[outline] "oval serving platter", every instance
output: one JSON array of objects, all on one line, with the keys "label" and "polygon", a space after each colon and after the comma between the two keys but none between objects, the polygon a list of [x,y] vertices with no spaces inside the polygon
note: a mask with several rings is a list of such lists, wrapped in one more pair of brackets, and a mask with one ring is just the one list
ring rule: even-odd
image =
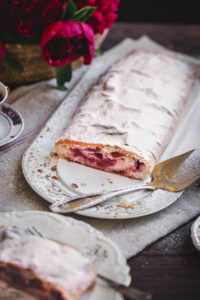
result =
[{"label": "oval serving platter", "polygon": [[[119,58],[134,49],[146,49],[147,45],[152,51],[160,51],[161,47],[146,38],[142,38],[137,41],[127,39],[117,46],[108,51],[101,57],[96,58],[91,67],[81,80],[59,107],[48,121],[38,136],[24,154],[22,164],[23,172],[27,181],[34,191],[50,203],[60,200],[67,200],[74,196],[81,194],[85,194],[99,190],[108,190],[133,184],[138,184],[138,180],[133,180],[114,174],[104,172],[73,163],[57,159],[51,155],[55,142],[61,135],[64,128],[68,125],[82,98],[87,91],[98,79],[102,73]],[[152,192],[141,191],[120,197],[116,197],[106,201],[96,206],[77,212],[79,214],[97,218],[122,219],[135,218],[151,214],[162,210],[176,201],[182,192],[174,193],[162,190],[157,190]],[[200,141],[198,137],[199,133],[194,130],[200,126],[196,126],[195,122],[200,122],[199,98],[195,94],[188,103],[178,128],[170,144],[162,157],[162,161],[173,156],[190,150],[200,145]],[[188,125],[193,126],[191,135],[188,129]],[[198,93],[200,93],[198,84]]]},{"label": "oval serving platter", "polygon": [[[86,223],[71,218],[53,214],[53,213],[34,211],[25,211],[23,212],[18,212],[0,213],[0,226],[16,226],[22,229],[31,228],[34,226],[45,238],[54,240],[58,242],[67,244],[75,248],[92,261],[97,269],[97,272],[107,277],[127,285],[130,283],[129,267],[127,264],[125,259],[116,245],[101,233]],[[93,288],[83,295],[81,299],[96,300],[100,300],[104,299],[111,300],[122,300],[123,298],[120,294],[116,292],[101,280],[97,279],[97,282]],[[8,296],[9,292],[11,297],[14,293],[18,293],[18,298],[12,298],[15,299],[27,299],[20,295],[20,291],[13,291],[14,288],[2,286],[0,281],[0,286],[1,298],[3,292]]]}]

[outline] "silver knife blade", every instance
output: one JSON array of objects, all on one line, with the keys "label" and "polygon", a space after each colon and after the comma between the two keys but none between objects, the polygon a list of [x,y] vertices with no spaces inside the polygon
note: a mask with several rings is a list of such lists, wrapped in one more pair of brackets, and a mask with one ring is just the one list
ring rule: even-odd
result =
[{"label": "silver knife blade", "polygon": [[[82,198],[79,200],[76,198],[76,200],[74,202],[73,199],[63,202],[64,201],[58,201],[49,206],[50,210],[57,213],[70,213],[74,212],[78,210],[82,210],[98,204],[102,202],[106,196],[107,195],[103,196],[102,195],[98,196],[93,196],[88,198],[87,196],[84,198],[80,197]],[[107,197],[105,200],[109,198],[111,198],[107,196]]]}]

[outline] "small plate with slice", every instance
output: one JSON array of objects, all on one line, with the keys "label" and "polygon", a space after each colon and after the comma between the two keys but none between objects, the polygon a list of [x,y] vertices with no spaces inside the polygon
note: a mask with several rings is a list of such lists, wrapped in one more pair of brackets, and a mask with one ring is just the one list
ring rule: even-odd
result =
[{"label": "small plate with slice", "polygon": [[[59,243],[66,244],[75,248],[92,261],[96,268],[98,273],[114,280],[115,281],[128,285],[130,282],[129,267],[125,259],[116,245],[110,240],[103,235],[103,234],[84,222],[76,220],[72,218],[54,214],[53,213],[34,211],[26,211],[22,212],[18,212],[0,213],[0,226],[16,226],[21,229],[25,229],[35,227],[45,238],[53,240]],[[81,299],[94,300],[100,300],[104,299],[109,300],[120,300],[124,299],[121,295],[112,289],[105,283],[97,278],[96,284],[81,297]],[[0,281],[0,299],[7,299],[8,295],[13,296],[8,299],[29,299],[22,296],[19,291],[13,290],[13,287],[7,286]],[[18,298],[14,298],[13,293],[20,295]],[[3,291],[6,298],[2,298]]]}]

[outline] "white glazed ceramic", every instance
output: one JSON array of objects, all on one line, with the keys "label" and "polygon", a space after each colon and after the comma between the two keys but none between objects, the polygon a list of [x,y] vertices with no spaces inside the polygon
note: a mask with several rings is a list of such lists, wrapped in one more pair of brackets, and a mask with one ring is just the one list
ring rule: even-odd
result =
[{"label": "white glazed ceramic", "polygon": [[[121,176],[93,169],[77,164],[64,161],[58,161],[50,155],[55,142],[61,135],[64,128],[68,125],[73,114],[76,110],[82,98],[87,91],[105,70],[115,61],[135,48],[147,49],[154,51],[161,51],[159,47],[145,38],[138,42],[128,39],[102,56],[96,59],[89,70],[63,103],[60,106],[46,124],[36,139],[24,154],[22,165],[24,175],[27,181],[36,193],[52,204],[58,200],[66,200],[73,196],[83,193],[95,192],[97,190],[109,190],[117,187],[138,184],[138,181],[129,179]],[[157,190],[153,192],[143,191],[113,198],[99,205],[78,212],[79,214],[97,218],[120,219],[134,218],[143,216],[157,212],[167,207],[176,201],[182,192],[176,193],[169,192],[162,190]],[[161,160],[186,152],[200,145],[199,133],[200,113],[199,97],[196,97],[196,93],[200,96],[200,89],[198,83],[197,88],[186,107],[178,128],[170,144],[162,156]],[[77,185],[79,188],[72,188]]]},{"label": "white glazed ceramic", "polygon": [[1,101],[0,102],[0,106],[5,100],[6,102],[6,100],[8,96],[8,87],[6,87],[1,81],[0,84],[0,93],[2,97]]},{"label": "white glazed ceramic", "polygon": [[14,141],[22,132],[24,127],[24,123],[21,115],[17,112],[15,108],[6,103],[4,103],[0,105],[0,146],[2,146]]},{"label": "white glazed ceramic", "polygon": [[193,224],[191,228],[191,235],[192,241],[197,250],[199,250],[200,252],[200,218],[199,216]]},{"label": "white glazed ceramic", "polygon": [[[128,266],[125,259],[116,245],[101,233],[86,223],[73,219],[73,218],[56,215],[52,213],[33,211],[26,211],[22,212],[0,213],[0,226],[17,226],[23,229],[32,227],[33,226],[46,238],[55,240],[58,242],[67,244],[79,250],[84,255],[88,257],[95,264],[98,273],[117,281],[127,285],[130,283],[129,267]],[[104,299],[109,300],[118,300],[123,299],[121,295],[110,288],[104,283],[98,279],[96,284],[93,289],[92,289],[81,298],[87,300],[100,300]],[[0,294],[2,297],[2,293],[0,289]],[[21,300],[27,298],[18,298]]]}]

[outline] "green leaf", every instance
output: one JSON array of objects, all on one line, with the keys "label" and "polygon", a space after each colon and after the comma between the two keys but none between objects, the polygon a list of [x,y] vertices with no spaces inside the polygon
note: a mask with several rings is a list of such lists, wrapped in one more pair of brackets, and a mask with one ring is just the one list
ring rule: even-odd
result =
[{"label": "green leaf", "polygon": [[6,57],[3,61],[2,64],[6,69],[12,72],[17,73],[22,73],[24,70],[22,65],[15,59],[10,57]]},{"label": "green leaf", "polygon": [[69,64],[65,65],[62,67],[56,68],[56,73],[57,85],[60,90],[66,90],[68,89],[64,86],[65,82],[67,82],[71,80],[72,76],[72,66],[69,62]]},{"label": "green leaf", "polygon": [[99,49],[95,49],[95,56],[98,56],[102,54],[102,51]]},{"label": "green leaf", "polygon": [[94,11],[95,11],[96,7],[93,7],[87,6],[85,7],[84,7],[76,12],[73,17],[72,20],[82,22],[86,22],[87,19],[91,16]]},{"label": "green leaf", "polygon": [[62,14],[61,19],[61,20],[65,19],[63,20],[69,20],[73,17],[77,10],[77,8],[73,1],[74,0],[69,0],[67,3],[65,8]]}]

